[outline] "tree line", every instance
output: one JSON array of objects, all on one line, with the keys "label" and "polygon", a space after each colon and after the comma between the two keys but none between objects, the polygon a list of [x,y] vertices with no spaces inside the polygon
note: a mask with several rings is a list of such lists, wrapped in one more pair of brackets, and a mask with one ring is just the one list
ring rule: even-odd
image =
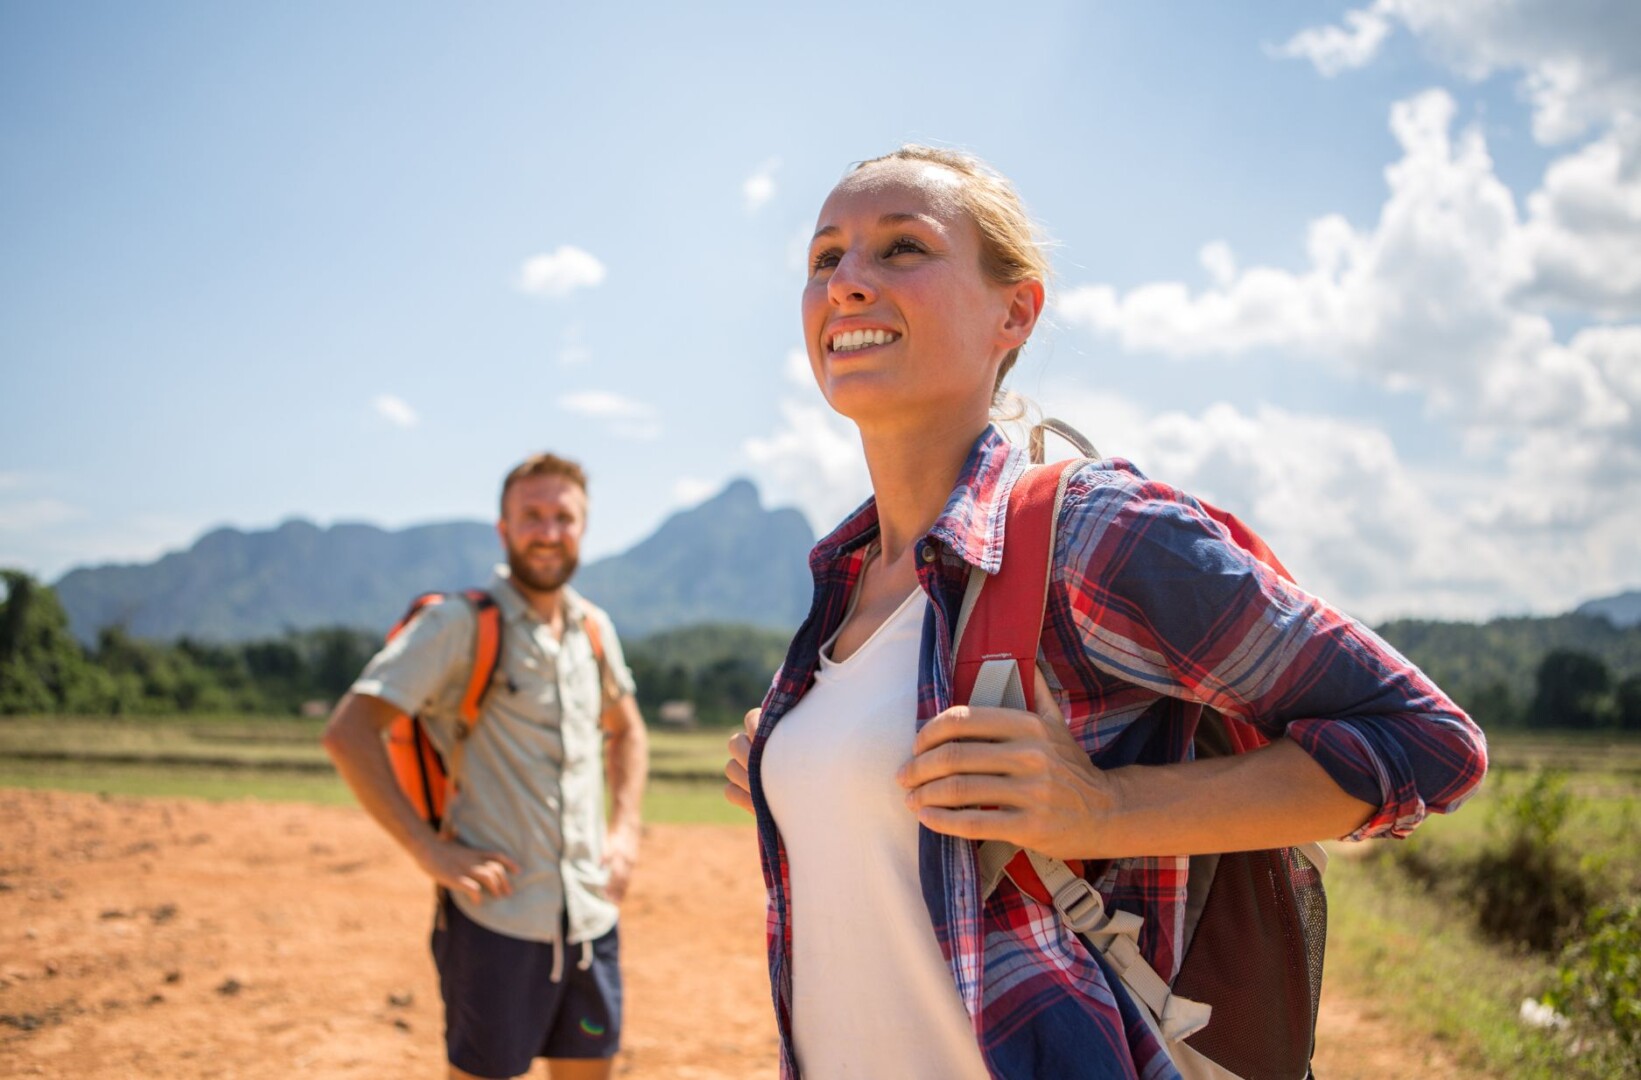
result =
[{"label": "tree line", "polygon": [[[166,643],[133,638],[118,627],[104,628],[91,646],[82,646],[71,634],[66,614],[53,589],[16,570],[0,570],[0,714],[126,715],[172,713],[293,714],[310,702],[333,703],[381,645],[381,634],[343,627],[289,632],[275,639],[226,644],[184,638]],[[1405,620],[1383,626],[1379,632],[1430,675],[1487,729],[1641,730],[1641,627],[1617,628],[1601,617],[1562,616],[1544,619],[1499,619],[1482,625]],[[763,697],[784,654],[786,634],[747,626],[710,624],[655,634],[627,646],[627,659],[636,679],[640,706],[653,718],[664,701],[691,701],[702,724],[733,724]]]},{"label": "tree line", "polygon": [[1433,679],[1487,729],[1641,730],[1641,626],[1620,627],[1601,616],[1570,614],[1551,617],[1509,617],[1478,624],[1404,619],[1380,626],[1377,631]]},{"label": "tree line", "polygon": [[[90,646],[83,646],[71,633],[68,618],[53,589],[18,571],[0,569],[0,714],[148,715],[186,713],[293,715],[310,703],[331,704],[344,693],[382,643],[382,634],[341,627],[289,632],[275,639],[226,644],[184,638],[167,643],[134,638],[118,627],[104,628]],[[708,625],[654,635],[628,646],[626,658],[635,675],[641,709],[653,717],[668,700],[692,701],[702,723],[732,724],[761,700],[784,651],[785,634],[748,627]]]}]

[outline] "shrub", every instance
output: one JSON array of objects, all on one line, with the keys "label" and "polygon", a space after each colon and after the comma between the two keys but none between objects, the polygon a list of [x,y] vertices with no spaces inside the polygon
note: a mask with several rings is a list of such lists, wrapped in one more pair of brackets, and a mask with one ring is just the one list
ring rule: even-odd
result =
[{"label": "shrub", "polygon": [[1613,1075],[1641,1075],[1641,901],[1632,901],[1625,907],[1596,909],[1586,922],[1585,935],[1569,945],[1562,956],[1557,985],[1545,996],[1546,1002],[1571,1020],[1587,1054],[1600,1054],[1610,1059]]},{"label": "shrub", "polygon": [[1538,771],[1519,792],[1502,793],[1498,799],[1492,823],[1495,840],[1480,853],[1468,869],[1468,882],[1479,928],[1490,938],[1552,953],[1576,933],[1591,905],[1591,887],[1561,841],[1560,833],[1572,809],[1572,796],[1566,789],[1564,776],[1550,771]]}]

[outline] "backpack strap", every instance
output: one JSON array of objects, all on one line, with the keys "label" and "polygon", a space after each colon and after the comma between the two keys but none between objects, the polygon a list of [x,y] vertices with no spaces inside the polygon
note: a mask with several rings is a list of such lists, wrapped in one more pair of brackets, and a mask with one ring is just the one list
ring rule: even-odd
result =
[{"label": "backpack strap", "polygon": [[[468,589],[460,593],[475,614],[475,635],[468,679],[459,703],[458,738],[465,738],[478,720],[483,700],[499,665],[501,645],[501,620],[499,607],[491,594],[482,589]],[[450,594],[438,590],[418,595],[387,634],[387,640],[394,640],[424,609],[448,599]]]},{"label": "backpack strap", "polygon": [[[484,589],[468,589],[461,594],[472,609],[475,619],[473,654],[467,682],[460,701],[454,741],[450,749],[443,805],[448,808],[461,786],[466,742],[475,729],[482,714],[482,704],[499,666],[503,628],[500,609],[493,596]],[[453,826],[450,813],[445,813],[438,827],[439,834],[444,837],[452,836]]]},{"label": "backpack strap", "polygon": [[[1048,466],[1034,466],[1021,476],[1010,493],[1005,524],[1005,548],[1000,571],[989,579],[983,571],[973,568],[959,617],[954,660],[954,697],[972,705],[1033,709],[1036,663],[1051,577],[1056,523],[1067,480],[1079,461],[1075,459]],[[1065,925],[1099,950],[1135,999],[1141,1001],[1170,1047],[1207,1024],[1211,1011],[1207,1005],[1176,996],[1145,959],[1136,942],[1143,920],[1131,912],[1107,911],[1097,891],[1082,876],[1080,862],[1059,860],[1000,841],[983,841],[977,851],[983,900],[1007,877],[1022,892],[1056,909]]]},{"label": "backpack strap", "polygon": [[468,681],[462,696],[459,711],[463,727],[457,734],[464,739],[478,722],[483,701],[499,666],[502,636],[501,615],[499,607],[493,596],[485,590],[469,589],[461,594],[471,606],[475,616],[475,635],[472,661]]},{"label": "backpack strap", "polygon": [[600,715],[606,706],[619,698],[620,690],[609,667],[599,616],[604,614],[600,608],[581,598],[580,603],[582,610],[580,623],[589,640],[598,669],[601,695],[600,704]]}]

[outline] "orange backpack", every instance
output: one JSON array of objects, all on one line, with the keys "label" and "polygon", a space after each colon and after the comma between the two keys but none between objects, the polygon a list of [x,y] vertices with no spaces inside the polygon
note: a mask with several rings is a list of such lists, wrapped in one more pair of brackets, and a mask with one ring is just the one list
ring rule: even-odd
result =
[{"label": "orange backpack", "polygon": [[[419,716],[401,713],[389,725],[384,735],[389,759],[397,784],[419,816],[436,830],[442,829],[445,810],[454,789],[454,782],[443,758],[432,743]],[[457,739],[463,739],[476,727],[483,701],[500,662],[501,634],[500,612],[492,595],[482,590],[472,589],[459,594],[473,608],[476,625],[473,660],[458,711]],[[448,599],[446,592],[428,592],[417,597],[387,635],[389,642],[398,636],[423,609]]]},{"label": "orange backpack", "polygon": [[[389,759],[397,784],[419,816],[437,830],[443,830],[446,809],[456,789],[461,745],[474,731],[481,716],[483,702],[500,665],[502,637],[501,612],[493,596],[484,590],[470,589],[459,594],[473,609],[476,627],[472,659],[467,682],[459,704],[456,734],[455,763],[448,763],[433,744],[419,715],[399,714],[383,733]],[[399,635],[422,610],[450,598],[446,592],[428,592],[417,597],[387,635],[389,642]],[[605,661],[598,621],[588,616],[582,623],[602,673]]]}]

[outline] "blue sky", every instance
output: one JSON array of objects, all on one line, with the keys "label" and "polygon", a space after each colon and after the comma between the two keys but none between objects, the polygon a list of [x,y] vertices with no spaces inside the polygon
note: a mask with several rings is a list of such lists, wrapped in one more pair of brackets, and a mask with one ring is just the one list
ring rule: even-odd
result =
[{"label": "blue sky", "polygon": [[1370,0],[1370,4],[949,3],[720,6],[374,3],[0,5],[0,561],[52,579],[76,564],[151,559],[218,525],[265,528],[291,516],[388,525],[491,516],[499,476],[524,453],[548,447],[583,458],[594,477],[589,555],[617,551],[738,474],[824,528],[866,492],[857,443],[796,368],[802,247],[822,198],[850,162],[916,140],[970,148],[1009,175],[1057,245],[1054,304],[1013,385],[1155,476],[1220,501],[1261,528],[1303,582],[1366,618],[1548,612],[1641,583],[1641,19],[1632,3]]}]

